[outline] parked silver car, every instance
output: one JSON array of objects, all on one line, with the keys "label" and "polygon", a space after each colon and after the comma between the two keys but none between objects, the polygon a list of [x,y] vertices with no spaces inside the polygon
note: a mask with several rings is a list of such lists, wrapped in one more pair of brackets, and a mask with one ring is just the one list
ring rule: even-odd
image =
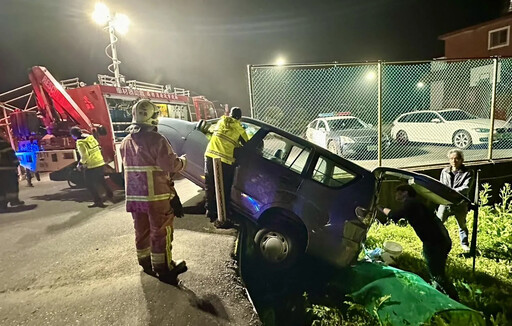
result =
[{"label": "parked silver car", "polygon": [[[342,113],[322,113],[307,126],[306,133],[306,139],[322,147],[327,149],[337,155],[347,158],[364,159],[369,157],[369,153],[376,153],[378,145],[378,132],[372,125],[367,123],[356,117],[340,112]],[[384,148],[388,148],[390,144],[390,140],[387,135],[383,135],[382,140]]]},{"label": "parked silver car", "polygon": [[[313,143],[257,120],[243,117],[242,122],[251,138],[236,154],[238,164],[231,194],[233,209],[249,220],[255,223],[259,229],[254,239],[259,255],[268,268],[282,269],[292,266],[298,258],[305,253],[318,257],[338,266],[346,266],[356,259],[367,231],[376,214],[375,204],[385,204],[380,194],[386,192],[400,182],[407,182],[417,189],[418,193],[437,204],[459,203],[468,199],[428,176],[390,168],[378,168],[371,172]],[[188,163],[183,175],[200,186],[204,186],[204,153],[208,140],[201,130],[216,120],[195,123],[162,117],[158,126],[159,132],[169,140],[177,154],[187,154]]]}]

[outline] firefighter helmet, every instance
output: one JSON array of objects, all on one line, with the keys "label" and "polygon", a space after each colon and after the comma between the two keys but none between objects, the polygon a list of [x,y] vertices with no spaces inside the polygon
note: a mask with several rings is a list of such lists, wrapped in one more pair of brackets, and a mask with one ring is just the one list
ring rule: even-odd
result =
[{"label": "firefighter helmet", "polygon": [[158,124],[158,118],[160,114],[160,108],[149,100],[143,99],[134,104],[132,108],[132,123],[144,125],[155,126]]},{"label": "firefighter helmet", "polygon": [[232,107],[231,109],[230,116],[238,120],[242,117],[242,112],[240,108],[238,107]]}]

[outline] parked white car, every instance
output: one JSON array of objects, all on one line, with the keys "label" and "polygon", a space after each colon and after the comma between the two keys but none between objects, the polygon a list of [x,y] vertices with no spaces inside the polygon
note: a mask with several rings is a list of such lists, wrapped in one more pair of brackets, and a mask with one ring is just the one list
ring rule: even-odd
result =
[{"label": "parked white car", "polygon": [[[393,123],[391,131],[391,137],[399,143],[415,142],[419,142],[443,144],[452,144],[456,147],[462,149],[468,148],[472,145],[487,144],[491,122],[490,119],[485,119],[479,118],[459,109],[447,109],[445,110],[434,111],[428,110],[411,112],[400,115]],[[495,120],[494,125],[495,130],[503,127],[507,123],[503,120]]]}]

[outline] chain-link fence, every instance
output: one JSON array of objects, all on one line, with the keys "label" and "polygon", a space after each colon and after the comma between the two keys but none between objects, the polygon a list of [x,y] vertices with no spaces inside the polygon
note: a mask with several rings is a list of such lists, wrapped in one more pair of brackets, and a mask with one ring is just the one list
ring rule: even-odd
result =
[{"label": "chain-link fence", "polygon": [[512,113],[512,59],[491,58],[475,60],[440,60],[420,62],[345,64],[299,64],[279,66],[265,65],[248,67],[251,102],[251,113],[253,117],[274,125],[326,148],[333,152],[368,168],[379,166],[410,167],[446,163],[448,150],[456,147],[464,150],[466,161],[471,161],[512,157],[512,124],[510,120]]}]

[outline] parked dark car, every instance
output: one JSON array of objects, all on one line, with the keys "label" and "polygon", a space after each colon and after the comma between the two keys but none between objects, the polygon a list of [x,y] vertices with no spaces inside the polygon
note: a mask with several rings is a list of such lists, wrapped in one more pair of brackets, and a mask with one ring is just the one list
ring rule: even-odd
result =
[{"label": "parked dark car", "polygon": [[[251,138],[236,154],[238,164],[231,194],[233,209],[258,226],[259,230],[254,239],[260,256],[267,267],[279,269],[290,267],[304,252],[339,266],[346,266],[356,259],[369,226],[376,216],[376,203],[382,204],[382,197],[379,202],[380,190],[405,181],[415,187],[419,193],[433,203],[440,204],[457,203],[468,199],[430,177],[406,171],[389,168],[378,168],[371,172],[319,146],[260,121],[243,117],[241,122]],[[217,120],[194,123],[162,117],[158,126],[159,132],[165,136],[179,155],[187,153],[188,163],[183,175],[200,186],[204,187],[204,154],[208,139],[202,131]]]}]

